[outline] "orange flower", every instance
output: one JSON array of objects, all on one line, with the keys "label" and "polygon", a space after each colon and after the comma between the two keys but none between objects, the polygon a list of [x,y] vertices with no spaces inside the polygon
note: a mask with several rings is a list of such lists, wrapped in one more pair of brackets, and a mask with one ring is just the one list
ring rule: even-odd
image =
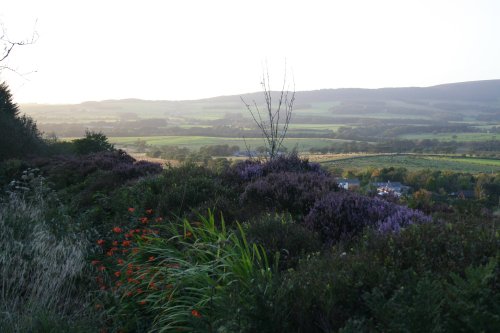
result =
[{"label": "orange flower", "polygon": [[114,275],[117,277],[120,277],[121,273],[120,271],[116,271],[115,273],[114,271]]},{"label": "orange flower", "polygon": [[129,210],[128,211],[131,213],[133,213],[135,210],[135,208],[131,207],[127,209]]},{"label": "orange flower", "polygon": [[145,211],[147,215],[148,214],[152,214],[153,212],[153,210],[151,209],[149,209]]},{"label": "orange flower", "polygon": [[194,308],[191,312],[192,315],[197,318],[201,318],[202,317],[200,313],[195,309]]},{"label": "orange flower", "polygon": [[121,233],[122,231],[123,230],[119,227],[115,227],[111,230],[113,230],[113,232],[117,233]]},{"label": "orange flower", "polygon": [[98,239],[96,243],[101,246],[105,244],[105,240],[101,239]]},{"label": "orange flower", "polygon": [[109,251],[105,254],[108,256],[113,256],[114,252],[110,250],[111,251]]},{"label": "orange flower", "polygon": [[122,242],[122,246],[126,247],[130,246],[131,242],[127,240],[126,240]]},{"label": "orange flower", "polygon": [[154,256],[150,256],[148,259],[149,262],[150,260],[150,262],[155,260],[155,257]]},{"label": "orange flower", "polygon": [[189,231],[187,231],[185,235],[185,238],[190,238],[192,235],[193,234]]}]

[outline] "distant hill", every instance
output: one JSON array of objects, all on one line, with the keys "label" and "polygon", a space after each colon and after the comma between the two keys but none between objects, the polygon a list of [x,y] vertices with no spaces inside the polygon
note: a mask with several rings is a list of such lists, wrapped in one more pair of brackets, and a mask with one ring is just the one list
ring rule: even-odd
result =
[{"label": "distant hill", "polygon": [[[353,126],[390,123],[396,125],[431,125],[437,122],[441,125],[463,122],[479,122],[475,125],[490,126],[500,126],[500,80],[487,80],[445,84],[428,87],[387,88],[375,89],[346,88],[342,89],[326,89],[310,91],[296,91],[293,124],[332,124]],[[164,133],[163,128],[198,126],[222,126],[247,127],[252,125],[250,117],[241,99],[263,106],[264,102],[262,91],[240,95],[224,96],[195,100],[173,101],[161,100],[157,101],[134,99],[91,101],[78,104],[66,105],[22,104],[20,110],[33,117],[45,132],[53,131],[67,136],[71,133],[81,133],[86,128],[98,129],[113,135],[132,135],[132,133]],[[273,92],[273,101],[278,101],[278,92]],[[148,131],[154,127],[156,131]]]}]

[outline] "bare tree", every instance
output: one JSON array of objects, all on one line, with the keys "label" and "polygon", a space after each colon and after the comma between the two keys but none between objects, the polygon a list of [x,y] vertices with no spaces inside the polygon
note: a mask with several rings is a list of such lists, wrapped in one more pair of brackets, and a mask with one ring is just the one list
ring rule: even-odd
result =
[{"label": "bare tree", "polygon": [[264,110],[261,110],[254,99],[250,105],[241,97],[242,101],[251,115],[254,121],[262,133],[265,140],[267,151],[271,160],[277,156],[281,148],[289,127],[293,109],[293,105],[295,100],[295,86],[291,92],[287,85],[287,76],[285,71],[282,88],[280,92],[274,95],[278,98],[276,103],[273,105],[273,93],[270,86],[269,72],[267,68],[263,71],[261,86],[262,85],[265,102]]},{"label": "bare tree", "polygon": [[2,23],[0,23],[0,73],[4,70],[9,70],[19,74],[16,70],[5,64],[6,59],[10,56],[12,51],[17,47],[34,44],[38,38],[38,35],[35,29],[31,37],[24,40],[18,41],[13,41],[8,37],[6,29]]}]

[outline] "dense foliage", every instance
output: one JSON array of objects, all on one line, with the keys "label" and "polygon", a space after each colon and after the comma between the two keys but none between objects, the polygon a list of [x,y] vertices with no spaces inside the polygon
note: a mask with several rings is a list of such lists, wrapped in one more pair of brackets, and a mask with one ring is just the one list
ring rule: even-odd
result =
[{"label": "dense foliage", "polygon": [[[474,176],[442,173],[453,185],[424,172],[412,174],[398,169],[371,170],[363,173],[362,183],[381,177],[410,181],[416,192],[397,203],[339,189],[333,176],[317,165],[294,155],[281,155],[270,161],[249,160],[233,164],[221,163],[210,168],[191,163],[172,168],[135,160],[124,152],[112,150],[80,155],[47,156],[26,160],[9,160],[0,165],[3,190],[0,196],[1,256],[2,273],[0,331],[160,332],[181,331],[206,332],[441,332],[472,331],[495,332],[500,328],[499,287],[500,280],[498,219],[488,198],[496,188],[495,175]],[[477,188],[482,197],[465,199],[457,206],[451,197],[445,209],[437,209],[430,185],[447,190]],[[408,206],[426,208],[425,214]]]},{"label": "dense foliage", "polygon": [[33,119],[25,115],[20,115],[18,106],[14,103],[12,95],[8,87],[5,83],[0,83],[0,132],[2,137],[0,141],[0,161],[16,157],[21,157],[30,154],[36,153],[44,149],[44,145],[37,127]]}]

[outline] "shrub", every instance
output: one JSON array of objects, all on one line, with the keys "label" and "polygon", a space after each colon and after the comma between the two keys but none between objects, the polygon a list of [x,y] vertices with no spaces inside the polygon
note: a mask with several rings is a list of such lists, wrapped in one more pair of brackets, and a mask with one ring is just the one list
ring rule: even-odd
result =
[{"label": "shrub", "polygon": [[114,146],[108,142],[107,137],[103,133],[86,130],[84,138],[73,140],[74,149],[77,154],[84,155],[94,153],[110,151],[114,151]]},{"label": "shrub", "polygon": [[276,306],[289,315],[285,318],[279,317],[272,320],[281,322],[284,331],[297,332],[313,332],[336,331],[343,328],[342,332],[377,331],[397,332],[406,331],[496,331],[499,324],[498,309],[498,283],[500,276],[498,241],[494,221],[477,220],[457,221],[454,225],[432,223],[412,225],[397,234],[382,234],[373,230],[367,232],[347,249],[338,244],[331,251],[320,256],[311,255],[301,260],[296,270],[287,271],[276,294]]},{"label": "shrub", "polygon": [[322,169],[318,163],[311,163],[306,159],[299,158],[297,154],[290,154],[288,155],[280,155],[271,160],[265,162],[258,160],[247,160],[238,163],[229,170],[228,173],[244,181],[248,181],[254,179],[267,175],[271,173],[290,172],[301,173],[308,172],[312,172],[326,175],[328,173]]},{"label": "shrub", "polygon": [[244,192],[240,198],[242,203],[255,207],[265,208],[282,212],[289,212],[295,215],[303,215],[307,214],[317,200],[326,194],[337,189],[337,185],[334,180],[324,173],[310,172],[290,172],[285,171],[269,173],[265,176],[255,179],[247,185]]},{"label": "shrub", "polygon": [[[169,167],[163,171],[163,173],[157,176],[143,179],[129,188],[124,188],[116,194],[116,200],[122,203],[121,211],[130,205],[142,209],[153,209],[163,216],[182,216],[196,211],[200,212],[209,209],[220,211],[224,211],[231,219],[239,208],[237,204],[237,194],[233,193],[233,189],[225,184],[218,178],[217,174],[206,168],[192,164],[185,164],[178,167]],[[192,214],[194,218],[198,214]]]},{"label": "shrub", "polygon": [[249,222],[244,225],[245,232],[249,241],[262,246],[266,252],[269,259],[278,256],[279,269],[283,270],[295,267],[298,263],[299,259],[309,253],[316,252],[321,250],[321,243],[317,234],[292,220],[291,216],[275,214],[266,214]]},{"label": "shrub", "polygon": [[323,241],[329,244],[342,240],[346,240],[361,233],[365,227],[372,227],[376,228],[383,233],[399,231],[403,227],[415,223],[429,222],[430,218],[418,211],[414,210],[385,201],[378,198],[371,198],[350,192],[329,193],[314,204],[314,206],[305,218],[305,224],[313,230],[317,231],[320,235]]}]

